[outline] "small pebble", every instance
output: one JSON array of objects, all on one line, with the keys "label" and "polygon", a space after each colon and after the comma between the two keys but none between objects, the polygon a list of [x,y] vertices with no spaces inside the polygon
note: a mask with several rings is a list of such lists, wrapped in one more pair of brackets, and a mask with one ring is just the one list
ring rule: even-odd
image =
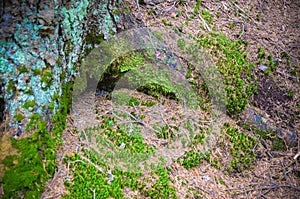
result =
[{"label": "small pebble", "polygon": [[258,68],[263,71],[264,71],[269,67],[262,65],[260,65]]}]

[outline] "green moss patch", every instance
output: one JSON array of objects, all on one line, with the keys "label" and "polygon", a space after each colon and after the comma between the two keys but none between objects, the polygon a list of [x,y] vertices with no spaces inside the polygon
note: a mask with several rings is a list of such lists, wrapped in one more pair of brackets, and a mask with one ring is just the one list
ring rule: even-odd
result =
[{"label": "green moss patch", "polygon": [[[72,177],[72,179],[65,182],[66,187],[70,192],[62,198],[84,198],[88,197],[101,198],[125,198],[124,190],[129,189],[133,191],[137,191],[142,197],[157,198],[176,198],[176,190],[171,185],[171,180],[169,176],[169,171],[163,167],[163,163],[156,165],[144,165],[152,171],[147,174],[143,174],[137,169],[128,169],[135,164],[134,154],[144,154],[141,157],[147,158],[155,152],[155,149],[144,143],[142,137],[137,133],[137,129],[134,130],[135,133],[129,134],[122,125],[116,125],[116,120],[112,117],[104,117],[100,126],[86,129],[81,133],[81,140],[90,142],[89,147],[83,147],[79,153],[75,153],[65,159],[65,163],[69,165]],[[125,155],[132,154],[128,167],[125,169],[120,167],[118,163],[115,164],[107,163],[111,158],[123,158],[119,160],[124,162]],[[111,151],[105,152],[109,148],[117,148],[121,150],[116,154]],[[136,159],[137,163],[142,159]],[[136,164],[134,168],[139,168]],[[109,165],[115,165],[113,168]]]},{"label": "green moss patch", "polygon": [[[57,164],[56,161],[56,152],[61,140],[61,133],[65,126],[65,122],[69,108],[71,104],[70,92],[73,84],[63,84],[63,94],[59,100],[60,107],[58,112],[52,119],[54,126],[51,130],[51,134],[48,130],[47,121],[43,120],[40,120],[40,116],[37,114],[32,115],[31,121],[28,125],[27,130],[34,133],[28,138],[21,138],[17,140],[11,137],[12,146],[17,150],[18,155],[9,155],[2,161],[5,167],[9,168],[5,173],[0,183],[3,184],[4,194],[3,198],[40,198],[42,192],[43,192],[45,184],[53,175]],[[35,104],[33,102],[29,102],[28,107]]]},{"label": "green moss patch", "polygon": [[246,169],[250,168],[255,158],[254,148],[256,143],[257,143],[257,139],[251,136],[250,136],[243,132],[239,132],[237,128],[232,127],[228,124],[226,124],[224,128],[225,130],[226,135],[227,135],[230,142],[232,144],[230,150],[232,157],[229,170],[232,171],[234,170],[240,172],[244,171]]},{"label": "green moss patch", "polygon": [[247,53],[246,49],[247,45],[243,44],[241,40],[236,41],[232,40],[224,35],[220,33],[211,33],[208,35],[202,35],[196,39],[200,45],[204,47],[208,53],[212,56],[217,66],[220,73],[222,74],[225,87],[227,94],[227,110],[229,114],[234,115],[239,113],[244,110],[248,102],[249,97],[256,91],[256,88],[252,70],[254,66],[247,61]]}]

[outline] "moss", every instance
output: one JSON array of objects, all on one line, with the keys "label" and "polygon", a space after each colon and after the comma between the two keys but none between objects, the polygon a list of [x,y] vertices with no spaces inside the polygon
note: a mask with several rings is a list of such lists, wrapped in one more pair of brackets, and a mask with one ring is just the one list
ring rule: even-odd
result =
[{"label": "moss", "polygon": [[[11,141],[13,147],[17,150],[20,155],[11,155],[6,157],[4,161],[5,165],[11,167],[5,173],[1,182],[3,185],[5,195],[2,197],[7,198],[40,198],[41,194],[42,193],[46,182],[51,178],[55,171],[56,165],[56,152],[58,147],[61,142],[61,133],[65,126],[65,122],[69,108],[71,104],[71,93],[72,84],[63,83],[63,93],[59,100],[60,107],[58,113],[51,119],[54,126],[52,130],[52,135],[47,129],[47,121],[41,120],[38,114],[31,115],[30,122],[27,126],[27,130],[32,130],[34,133],[29,137],[16,140],[12,138]],[[12,162],[18,163],[13,165]]]},{"label": "moss", "polygon": [[210,33],[210,35],[203,35],[196,39],[200,45],[204,47],[207,51],[214,59],[219,71],[222,75],[224,79],[225,89],[227,93],[227,101],[226,99],[227,110],[230,115],[237,115],[245,109],[248,102],[249,97],[254,93],[256,89],[253,72],[253,65],[248,62],[246,58],[247,57],[246,46],[240,40],[234,41],[227,37],[222,34]]},{"label": "moss", "polygon": [[51,112],[54,110],[55,104],[53,101],[49,104],[49,107],[48,107]]},{"label": "moss", "polygon": [[42,88],[45,90],[47,90],[49,87],[50,86],[52,85],[52,81],[53,77],[52,72],[51,70],[46,70],[42,72],[41,77],[41,82],[45,84],[46,85]]},{"label": "moss", "polygon": [[231,125],[229,124],[225,124],[224,128],[229,140],[232,144],[231,148],[230,149],[232,157],[232,159],[230,165],[229,171],[233,171],[234,170],[238,172],[242,172],[246,169],[250,168],[255,158],[255,155],[253,151],[253,148],[257,142],[257,139],[242,132],[239,132],[237,128],[229,126]]},{"label": "moss", "polygon": [[272,151],[286,151],[287,149],[287,148],[283,140],[277,137],[278,138],[273,139],[272,142]]},{"label": "moss", "polygon": [[200,150],[195,150],[197,151],[189,151],[185,153],[183,157],[178,159],[177,162],[181,164],[184,168],[188,169],[188,170],[193,168],[197,166],[204,160],[208,161],[209,162],[210,157],[210,153],[206,152],[208,153],[203,154]]},{"label": "moss", "polygon": [[[127,81],[129,85],[141,92],[145,93],[158,98],[162,95],[172,99],[178,99],[181,97],[188,97],[192,98],[194,94],[182,88],[183,85],[175,84],[172,81],[172,76],[170,72],[169,68],[166,67],[159,70],[153,68],[149,62],[154,62],[153,57],[153,52],[150,50],[145,53],[135,52],[122,56],[118,58],[111,64],[107,70],[102,76],[101,80],[98,84],[98,89],[107,91],[112,92],[118,80],[124,77]],[[178,94],[178,96],[175,95]]]},{"label": "moss", "polygon": [[138,88],[137,90],[145,93],[146,94],[150,95],[156,98],[161,98],[159,97],[164,96],[170,99],[176,99],[175,92],[176,91],[169,87],[168,87],[153,83],[151,84],[147,84]]},{"label": "moss", "polygon": [[191,69],[188,69],[186,73],[186,79],[189,79],[191,77],[192,71]]},{"label": "moss", "polygon": [[140,102],[138,101],[139,100],[133,97],[131,97],[128,103],[129,106],[136,106],[140,105]]},{"label": "moss", "polygon": [[26,109],[33,108],[35,105],[35,101],[34,100],[30,100],[30,101],[25,102],[23,106],[22,107]]},{"label": "moss", "polygon": [[205,21],[209,24],[213,22],[213,17],[211,13],[207,10],[203,9],[205,10],[202,10],[201,15]]},{"label": "moss", "polygon": [[[8,157],[14,159],[18,163],[5,172],[3,179],[3,186],[6,197],[18,197],[27,198],[40,197],[41,192],[46,180],[48,180],[54,172],[54,168],[52,163],[55,162],[55,154],[52,155],[51,163],[49,159],[45,164],[41,161],[46,158],[41,155],[40,150],[42,150],[42,145],[46,149],[52,145],[49,133],[44,131],[37,131],[29,138],[25,138],[18,140],[12,139],[13,147],[16,148],[21,155],[16,157]],[[50,170],[49,166],[52,165]]]},{"label": "moss", "polygon": [[194,12],[195,14],[199,14],[198,13],[200,9],[201,4],[201,0],[197,0],[196,7],[195,5]]},{"label": "moss", "polygon": [[171,21],[167,21],[164,17],[162,20],[162,23],[166,26],[172,26],[173,25]]},{"label": "moss", "polygon": [[33,70],[32,69],[33,73],[34,76],[38,76],[43,72],[39,69],[34,69]]},{"label": "moss", "polygon": [[103,34],[99,34],[99,36],[96,32],[92,31],[92,32],[88,34],[85,38],[85,42],[88,44],[99,44],[104,41],[104,36]]},{"label": "moss", "polygon": [[166,124],[166,126],[162,126],[160,130],[159,128],[159,133],[156,134],[157,138],[161,139],[172,140],[176,138],[176,136],[174,132],[178,132],[179,128],[177,126],[171,125],[167,126]]},{"label": "moss", "polygon": [[185,50],[184,49],[186,46],[186,41],[183,39],[178,39],[177,41],[177,45],[181,50]]},{"label": "moss", "polygon": [[26,73],[30,71],[25,67],[27,66],[21,66],[17,68],[19,69],[18,70],[20,74],[22,73]]},{"label": "moss", "polygon": [[84,39],[84,43],[88,45],[87,46],[85,49],[85,55],[87,55],[94,49],[95,45],[97,45],[103,42],[104,40],[104,34],[100,34],[95,30],[91,30],[91,32],[87,35],[86,35]]},{"label": "moss", "polygon": [[20,123],[24,118],[24,115],[20,113],[19,113],[14,116],[14,117],[16,121]]},{"label": "moss", "polygon": [[7,89],[7,93],[13,92],[13,94],[16,90],[16,87],[14,81],[10,80],[8,82]]},{"label": "moss", "polygon": [[129,54],[128,56],[125,56],[120,59],[120,58],[117,59],[116,64],[118,64],[118,69],[121,73],[126,72],[132,69],[135,69],[141,66],[146,63],[145,62],[144,59],[141,53],[138,52],[138,53]]},{"label": "moss", "polygon": [[152,101],[142,101],[141,104],[143,106],[151,107],[155,105],[156,103]]},{"label": "moss", "polygon": [[282,139],[278,137],[277,132],[270,130],[262,130],[255,128],[254,127],[253,132],[256,134],[260,135],[260,138],[264,140],[270,140],[272,143],[271,150],[278,151],[285,151],[287,149],[285,144],[283,140]]},{"label": "moss", "polygon": [[30,121],[26,126],[26,131],[28,131],[28,132],[36,126],[36,121],[37,123],[40,119],[40,115],[38,113],[34,113],[28,117],[30,120]]},{"label": "moss", "polygon": [[[136,170],[133,172],[126,171],[121,169],[116,165],[114,165],[114,170],[111,171],[111,174],[107,175],[107,172],[110,166],[107,162],[113,155],[109,153],[103,154],[99,154],[100,147],[98,150],[88,149],[84,148],[82,151],[83,155],[89,159],[93,164],[87,164],[87,162],[81,158],[81,154],[77,153],[64,159],[66,164],[69,162],[73,177],[72,181],[66,183],[67,188],[71,193],[62,197],[67,198],[74,198],[92,197],[93,193],[88,189],[92,186],[99,198],[124,198],[124,194],[123,191],[124,187],[139,191],[144,196],[151,196],[151,198],[156,198],[159,196],[164,196],[164,198],[172,198],[176,196],[174,188],[170,187],[168,173],[164,168],[159,167],[159,169],[154,171],[152,175],[160,176],[156,182],[146,185],[144,179],[140,179],[142,174]],[[113,117],[109,117],[103,116],[101,125],[97,127],[92,127],[85,129],[85,133],[82,133],[81,138],[91,141],[94,137],[98,147],[104,140],[106,144],[108,142],[101,138],[106,137],[111,143],[117,147],[124,143],[126,147],[119,152],[123,151],[127,154],[133,153],[149,155],[153,154],[154,150],[145,143],[143,143],[142,137],[137,134],[128,134],[123,126],[119,125],[116,126],[116,119]],[[93,165],[98,165],[104,170],[102,172]],[[130,160],[130,165],[135,162],[131,158]],[[151,191],[146,188],[151,186]],[[135,133],[138,129],[134,129]]]},{"label": "moss", "polygon": [[149,187],[148,189],[144,189],[141,191],[142,193],[145,197],[154,198],[169,198],[173,199],[177,198],[176,194],[176,190],[175,188],[170,186],[170,178],[168,175],[169,172],[164,168],[160,168],[153,173],[159,176],[159,177],[154,184]]},{"label": "moss", "polygon": [[154,36],[158,39],[162,41],[163,39],[163,35],[159,32],[153,32]]},{"label": "moss", "polygon": [[26,91],[25,89],[24,94],[31,95],[35,94],[34,93],[33,91],[30,87],[26,87]]}]

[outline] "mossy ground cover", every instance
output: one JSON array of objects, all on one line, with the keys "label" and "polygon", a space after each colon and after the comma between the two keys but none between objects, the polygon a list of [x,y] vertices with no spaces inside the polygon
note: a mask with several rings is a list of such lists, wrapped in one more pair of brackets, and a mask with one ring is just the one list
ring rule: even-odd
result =
[{"label": "mossy ground cover", "polygon": [[[65,127],[65,122],[71,103],[70,95],[71,93],[72,84],[64,84],[64,92],[62,96],[59,100],[60,104],[59,113],[52,118],[52,121],[55,125],[49,130],[46,120],[41,120],[38,114],[33,115],[31,120],[27,126],[27,131],[31,133],[30,137],[17,139],[11,138],[12,147],[17,150],[17,154],[7,156],[3,161],[5,173],[0,182],[3,184],[4,194],[3,198],[39,198],[44,188],[45,184],[53,175],[57,166],[56,157],[56,153],[61,143],[61,133]],[[35,103],[33,102],[29,102],[23,106],[30,107]]]},{"label": "mossy ground cover", "polygon": [[[158,145],[143,139],[141,126],[150,129],[156,141],[162,146],[171,146],[174,139],[179,137],[183,127],[187,130],[188,136],[180,141],[186,148],[186,152],[176,160],[185,169],[190,170],[199,166],[204,161],[216,168],[223,170],[216,157],[212,157],[211,151],[203,153],[200,149],[206,140],[206,135],[211,133],[208,127],[198,122],[186,120],[175,112],[165,118],[161,116],[161,121],[150,122],[152,116],[146,115],[148,110],[158,105],[178,103],[173,94],[178,90],[170,84],[168,79],[162,79],[163,85],[151,84],[141,87],[137,90],[155,98],[149,101],[144,101],[136,97],[118,91],[108,95],[108,99],[118,106],[123,107],[113,111],[114,116],[104,116],[98,117],[100,125],[92,128],[88,128],[81,132],[80,140],[81,146],[79,151],[65,158],[65,162],[68,166],[71,178],[64,183],[69,192],[64,198],[75,197],[125,198],[124,190],[128,188],[132,191],[137,191],[140,196],[147,198],[177,198],[176,190],[172,184],[174,180],[169,175],[170,168],[164,166],[164,158],[160,159],[161,163],[144,165],[153,171],[149,173],[139,172],[139,161],[143,161],[156,153]],[[233,41],[221,34],[214,33],[195,39],[200,46],[204,46],[211,55],[215,57],[218,67],[225,79],[226,88],[229,95],[227,106],[231,115],[239,113],[245,108],[249,96],[254,92],[254,85],[251,81],[251,66],[246,60],[245,46],[240,42]],[[231,153],[232,159],[231,163],[227,165],[229,169],[241,172],[250,167],[254,156],[250,148],[255,144],[255,139],[252,140],[244,133],[238,132],[234,129],[227,130],[232,147]],[[118,76],[117,81],[129,71],[138,71],[141,66],[152,60],[151,53],[134,52],[117,59],[106,72],[114,76]],[[199,101],[205,102],[198,105],[210,106],[205,96],[207,91],[205,83],[201,81],[201,75],[191,67],[184,76],[195,86],[193,91],[198,92]],[[145,75],[138,72],[133,74],[137,81],[145,79]],[[133,156],[119,168],[119,162],[127,158],[128,154]],[[121,149],[119,153],[115,153],[106,149]],[[164,114],[162,109],[157,109],[156,115]],[[248,149],[238,148],[242,144],[246,143]],[[202,13],[203,16],[209,16],[207,11]],[[131,154],[143,154],[137,157]],[[125,171],[134,168],[134,172]],[[122,124],[121,116],[126,123]],[[162,104],[161,98],[166,98]],[[99,114],[104,111],[96,110]],[[210,15],[206,20],[210,21]],[[250,139],[250,146],[247,144]]]},{"label": "mossy ground cover", "polygon": [[[237,128],[234,124],[224,126],[223,132],[219,146],[206,153],[198,149],[204,144],[207,137],[212,132],[200,122],[191,124],[183,121],[179,114],[168,117],[164,115],[163,125],[157,122],[150,123],[150,127],[155,138],[155,142],[168,146],[179,134],[182,127],[186,128],[190,136],[182,140],[182,144],[186,147],[186,151],[170,167],[163,166],[163,160],[148,173],[136,172],[129,172],[117,166],[112,168],[107,166],[107,162],[112,156],[109,152],[102,156],[103,152],[96,151],[101,147],[90,146],[85,142],[93,142],[101,146],[117,148],[122,148],[120,155],[136,153],[143,153],[142,158],[147,158],[157,151],[155,143],[147,142],[138,135],[142,125],[149,124],[148,109],[154,108],[161,103],[160,99],[167,97],[164,103],[177,104],[173,94],[177,90],[168,83],[163,86],[156,84],[150,84],[138,90],[155,97],[150,100],[142,100],[135,96],[129,96],[115,95],[120,100],[112,99],[125,109],[114,110],[116,115],[102,116],[98,117],[100,125],[92,129],[87,129],[79,134],[80,150],[75,152],[64,159],[70,173],[69,178],[65,178],[65,184],[69,193],[62,196],[66,198],[128,198],[128,192],[132,192],[129,198],[204,198],[208,196],[216,196],[214,190],[209,189],[209,185],[214,188],[217,183],[218,189],[229,196],[239,197],[239,190],[228,194],[229,184],[228,177],[234,179],[239,177],[251,184],[249,180],[253,167],[260,173],[259,166],[262,162],[257,159],[263,158],[269,161],[274,161],[263,156],[257,155],[258,151],[268,147],[262,146],[262,140],[271,140],[273,146],[271,150],[282,151],[286,149],[282,141],[276,137],[276,132]],[[64,123],[69,103],[62,103],[61,109],[62,113],[53,118],[56,124],[50,137],[46,121],[39,121],[39,115],[33,115],[28,129],[36,129],[31,138],[11,141],[15,147],[24,152],[20,155],[16,155],[6,158],[5,164],[11,167],[3,178],[5,192],[8,197],[27,196],[27,198],[38,197],[45,181],[51,177],[56,166],[55,157],[60,132],[66,127]],[[234,40],[220,33],[214,32],[200,36],[195,36],[195,40],[214,58],[219,70],[223,75],[228,95],[227,106],[229,114],[234,117],[245,109],[250,97],[256,91],[253,73],[254,65],[247,61],[247,43],[242,40]],[[174,27],[175,31],[181,31],[199,14],[205,22],[199,25],[202,30],[217,30],[212,24],[215,16],[219,17],[221,13],[212,13],[201,7],[201,1],[195,2],[192,11],[188,13],[184,6],[190,6],[184,1],[179,1],[180,9],[174,18],[187,15],[188,20],[179,26],[170,19],[158,19],[166,27]],[[198,99],[203,111],[209,105],[206,86],[201,77],[192,67],[187,66],[186,77],[201,97]],[[118,59],[115,63],[117,74],[134,70],[145,62],[142,52],[135,52]],[[268,69],[265,74],[272,74],[276,68],[273,57],[267,56],[265,51],[261,46],[258,50],[258,60],[255,64],[267,65]],[[284,186],[277,176],[272,176],[273,185],[268,187],[263,184],[258,184],[257,190],[267,190],[260,197],[268,192]],[[216,177],[212,175],[208,176],[204,168],[213,167],[215,173],[222,172],[227,174]],[[191,173],[192,177],[182,180],[173,174],[179,171]],[[45,72],[42,81],[47,85],[51,80],[49,73]],[[181,181],[181,186],[186,189],[185,195],[181,193],[176,181]],[[23,108],[29,109],[36,104],[30,100]],[[293,171],[285,170],[284,177],[288,179]],[[12,181],[9,179],[18,178],[17,174],[23,174],[19,181]],[[23,116],[20,112],[15,118],[22,122]],[[239,8],[236,17],[246,14]],[[251,192],[252,187],[246,185],[245,192]],[[234,29],[237,23],[231,22],[229,28]],[[69,95],[62,98],[62,102],[68,102]],[[88,41],[93,43],[93,35],[89,35]],[[120,121],[120,116],[127,120],[125,124]],[[102,43],[102,35],[96,41]],[[232,5],[238,5],[239,1],[235,1]],[[205,181],[202,186],[196,183]],[[286,185],[294,190],[298,188]],[[150,12],[155,14],[155,8]],[[244,36],[241,31],[239,37]],[[161,109],[157,109],[158,116]],[[239,188],[241,182],[237,182]],[[258,20],[261,15],[257,15]],[[10,90],[14,89],[12,85]]]},{"label": "mossy ground cover", "polygon": [[211,33],[207,35],[200,36],[197,40],[201,46],[203,46],[214,59],[219,71],[223,75],[225,87],[227,94],[227,107],[228,113],[232,115],[236,115],[243,111],[247,105],[249,97],[255,92],[256,88],[255,84],[255,80],[253,74],[254,65],[249,63],[246,58],[247,58],[246,44],[243,44],[242,40],[234,41],[227,37],[221,33]]},{"label": "mossy ground cover", "polygon": [[[209,153],[203,153],[199,149],[210,132],[208,128],[198,128],[186,122],[184,127],[195,134],[187,145],[187,151],[174,162],[171,166],[163,170],[171,170],[165,174],[169,176],[168,183],[163,183],[171,185],[167,188],[169,195],[164,195],[158,190],[159,186],[153,186],[154,179],[160,178],[156,175],[148,174],[148,180],[152,183],[144,184],[147,188],[143,189],[141,188],[136,189],[129,185],[131,191],[138,190],[132,198],[172,198],[173,191],[169,191],[176,187],[176,195],[180,198],[203,198],[214,195],[214,189],[225,194],[228,198],[233,196],[238,197],[245,193],[237,189],[228,194],[229,187],[235,183],[237,188],[242,184],[251,183],[251,178],[258,179],[252,175],[253,171],[263,173],[261,170],[268,162],[274,161],[263,155],[260,151],[270,150],[264,148],[262,140],[268,139],[272,140],[272,136],[276,136],[274,132],[256,132],[252,127],[244,129],[236,126],[234,122],[225,125],[217,147],[212,149]],[[218,32],[195,36],[195,40],[214,58],[220,72],[222,73],[228,94],[227,106],[229,115],[234,118],[245,109],[250,97],[256,92],[256,80],[253,74],[257,64],[266,65],[269,69],[266,74],[272,74],[276,67],[273,57],[266,54],[263,48],[260,48],[256,51],[258,60],[249,64],[247,50],[249,47],[246,41],[241,39],[244,33],[239,33],[240,39],[233,39]],[[191,24],[193,19],[198,18],[199,13],[206,23],[199,26],[204,30],[216,30],[216,27],[212,25],[216,17],[220,17],[220,13],[210,13],[208,10],[201,7],[202,2],[195,3],[192,12],[187,12],[182,5],[189,6],[185,1],[180,1],[178,5],[179,9],[178,14],[172,18],[187,16],[191,18],[183,24],[179,25],[173,19],[166,17],[159,18],[159,22],[165,27],[172,27],[179,32],[183,30]],[[119,105],[131,107],[128,111],[133,117],[125,113],[127,119],[138,126],[149,121],[149,119],[142,109],[147,110],[143,106],[149,102],[141,100],[137,97],[126,97]],[[201,96],[202,100],[200,104],[204,110],[205,105],[209,107],[207,88],[200,75],[190,66],[186,65],[187,68],[186,77]],[[163,141],[172,141],[178,132],[176,125],[170,123],[169,125],[164,125],[159,128],[153,126],[154,130],[158,131],[156,138]],[[114,192],[120,194],[127,193],[119,197],[124,197],[128,196],[128,190],[121,181],[118,186],[123,187]],[[151,101],[151,107],[155,107],[159,102],[160,96],[163,96],[160,88],[159,96],[157,96],[158,101]],[[138,175],[133,182],[141,182],[144,174]],[[218,176],[208,175],[207,168],[208,167]],[[119,127],[126,132],[130,130],[129,125]],[[236,29],[237,23],[233,22],[230,24],[231,29]],[[166,121],[181,121],[180,118],[174,117]],[[122,142],[113,141],[119,146],[126,142],[122,137]],[[240,8],[236,16],[245,14]],[[110,174],[106,174],[106,179],[105,183],[109,182]],[[192,174],[190,178],[186,175],[182,175],[187,171]],[[155,14],[155,9],[150,9],[148,13]],[[251,186],[244,185],[245,190],[250,190]],[[152,191],[153,194],[145,193],[144,189]],[[154,93],[159,90],[158,87],[153,87]],[[201,185],[196,184],[204,181],[205,183]],[[186,189],[183,195],[181,189]],[[90,190],[89,197],[94,192]],[[259,189],[259,186],[255,186],[254,189]],[[238,0],[233,5],[238,5]],[[242,179],[243,183],[237,180]],[[269,168],[273,168],[269,163]],[[180,185],[175,183],[180,181]],[[136,108],[140,111],[138,114]],[[120,133],[118,137],[124,134]],[[196,177],[197,181],[193,181]],[[228,178],[232,178],[231,182]],[[233,179],[237,179],[236,183]],[[80,172],[75,169],[75,172]]]},{"label": "mossy ground cover", "polygon": [[[96,105],[96,112],[99,116],[95,117],[99,120],[99,125],[94,127],[89,127],[81,132],[79,138],[80,151],[73,154],[64,159],[70,172],[70,180],[65,181],[66,188],[70,191],[64,198],[75,197],[126,198],[125,190],[130,190],[135,193],[133,197],[154,198],[178,198],[174,184],[174,179],[170,177],[169,173],[172,169],[164,165],[164,158],[160,159],[160,162],[146,163],[142,166],[148,170],[145,172],[139,167],[139,163],[144,161],[156,154],[157,150],[162,146],[172,147],[172,144],[180,135],[184,128],[188,135],[181,139],[181,143],[185,148],[186,152],[180,157],[174,160],[186,170],[191,170],[201,165],[204,161],[219,170],[223,170],[227,167],[231,172],[236,171],[241,172],[250,167],[253,161],[253,153],[250,148],[255,144],[255,140],[245,134],[234,129],[228,133],[230,138],[225,138],[231,142],[233,146],[231,151],[232,160],[231,164],[225,165],[220,164],[217,157],[213,157],[210,151],[203,153],[200,147],[206,143],[206,135],[210,133],[209,125],[202,124],[201,121],[188,120],[182,112],[183,108],[179,106],[179,101],[172,99],[168,93],[163,92],[159,89],[154,89],[152,95],[144,90],[143,94],[138,91],[119,90],[107,95],[105,101],[115,104],[115,106],[108,115],[103,101]],[[137,54],[131,54],[117,61],[119,65],[113,64],[114,70],[120,73],[120,66],[125,70],[134,69],[146,61],[138,51]],[[141,135],[145,129],[150,130],[152,139],[146,139]],[[204,121],[208,121],[209,116],[200,111],[197,116],[202,115]],[[246,149],[238,147],[242,144],[246,144],[251,139],[250,146]],[[115,148],[119,152],[114,152]],[[200,106],[198,111],[202,110]],[[173,106],[173,110],[169,109]],[[155,120],[158,116],[159,120]]]},{"label": "mossy ground cover", "polygon": [[[88,128],[81,132],[80,139],[82,144],[81,151],[65,158],[65,162],[70,170],[71,180],[65,182],[70,194],[64,196],[64,198],[75,197],[118,198],[125,198],[124,190],[129,189],[133,192],[137,191],[142,197],[151,198],[176,198],[176,190],[172,185],[172,181],[168,175],[169,171],[164,167],[163,158],[157,162],[153,162],[153,165],[149,162],[143,163],[142,167],[138,164],[156,154],[156,147],[144,141],[140,131],[140,124],[128,116],[126,118],[132,120],[124,126],[118,118],[122,115],[118,114],[118,116],[104,116],[99,119],[101,125],[90,128]],[[122,104],[123,107],[133,108],[133,107],[143,103],[136,98],[132,97],[128,104]],[[154,106],[147,103],[144,105],[145,109]],[[153,99],[152,103],[159,103]],[[144,169],[148,169],[146,173]],[[120,164],[121,161],[125,164]]]}]

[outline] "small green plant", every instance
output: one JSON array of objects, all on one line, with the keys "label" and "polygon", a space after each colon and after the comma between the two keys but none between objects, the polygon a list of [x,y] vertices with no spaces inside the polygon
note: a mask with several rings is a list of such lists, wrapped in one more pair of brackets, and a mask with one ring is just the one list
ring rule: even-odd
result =
[{"label": "small green plant", "polygon": [[151,107],[155,105],[156,103],[152,101],[142,101],[141,104],[143,106]]},{"label": "small green plant", "polygon": [[261,17],[259,13],[256,15],[256,20],[259,21],[261,20]]},{"label": "small green plant", "polygon": [[137,98],[131,97],[128,103],[129,106],[136,106],[140,105],[140,103]]},{"label": "small green plant", "polygon": [[217,169],[220,169],[221,167],[218,163],[218,159],[215,157],[212,162],[211,165]]},{"label": "small green plant", "polygon": [[201,15],[205,21],[209,24],[213,22],[213,17],[211,13],[207,10],[203,9],[205,10],[202,10]]},{"label": "small green plant", "polygon": [[239,172],[241,172],[250,167],[253,162],[255,158],[255,154],[253,150],[256,143],[257,143],[257,139],[246,134],[247,133],[239,132],[237,128],[229,126],[231,125],[229,124],[225,124],[225,131],[232,145],[230,149],[232,157],[232,159],[230,165],[231,169],[233,169]]},{"label": "small green plant", "polygon": [[194,198],[201,199],[206,197],[206,194],[202,192],[198,189],[191,187],[189,187],[186,196],[185,194],[185,198],[194,199]]},{"label": "small green plant", "polygon": [[168,139],[166,140],[171,140],[175,138],[176,137],[174,132],[172,131],[176,131],[176,132],[180,129],[176,126],[172,125],[168,126],[162,126],[160,130],[160,133],[156,135],[159,138]]},{"label": "small green plant", "polygon": [[260,46],[258,49],[258,59],[263,59],[265,57],[266,53],[264,49],[262,49],[264,48]]},{"label": "small green plant", "polygon": [[200,9],[201,4],[201,0],[197,0],[196,7],[194,9],[194,13],[197,14],[198,14],[198,13]]},{"label": "small green plant", "polygon": [[282,52],[281,54],[281,58],[284,59],[285,58],[288,66],[290,67],[290,57],[286,52]]},{"label": "small green plant", "polygon": [[178,159],[177,162],[181,164],[184,168],[189,169],[193,168],[197,166],[204,160],[208,161],[209,162],[210,157],[210,153],[203,154],[200,150],[196,150],[198,151],[189,151],[184,154],[184,156]]},{"label": "small green plant", "polygon": [[172,22],[171,21],[167,21],[164,17],[162,20],[162,23],[166,26],[172,26]]},{"label": "small green plant", "polygon": [[153,32],[154,35],[157,39],[162,40],[163,40],[163,35],[159,32],[155,32],[157,31]]},{"label": "small green plant", "polygon": [[189,79],[191,77],[192,71],[191,69],[188,69],[186,73],[186,79]]},{"label": "small green plant", "polygon": [[182,15],[182,11],[180,10],[179,9],[176,16],[179,17]]}]

